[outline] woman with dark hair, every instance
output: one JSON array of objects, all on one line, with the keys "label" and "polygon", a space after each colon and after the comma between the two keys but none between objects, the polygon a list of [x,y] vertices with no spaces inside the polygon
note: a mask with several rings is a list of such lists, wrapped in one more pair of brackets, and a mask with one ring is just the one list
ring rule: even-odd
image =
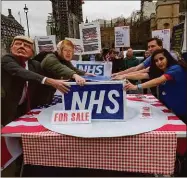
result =
[{"label": "woman with dark hair", "polygon": [[180,60],[176,61],[166,49],[160,49],[155,51],[152,55],[151,60],[151,65],[149,71],[149,73],[144,73],[140,75],[137,76],[136,79],[152,79],[147,82],[141,84],[135,85],[134,85],[129,82],[125,87],[126,90],[135,90],[154,87],[159,85],[159,97],[160,101],[164,104],[170,109],[182,120],[186,123],[187,123],[187,70],[186,72],[187,67],[186,63],[182,60]]}]

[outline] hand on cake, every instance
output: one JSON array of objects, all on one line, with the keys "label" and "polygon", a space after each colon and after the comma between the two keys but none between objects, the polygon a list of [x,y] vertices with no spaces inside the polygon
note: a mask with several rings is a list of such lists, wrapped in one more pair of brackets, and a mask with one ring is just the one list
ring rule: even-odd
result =
[{"label": "hand on cake", "polygon": [[81,86],[83,86],[86,82],[86,80],[80,76],[76,74],[74,74],[73,77],[74,80],[75,78],[76,83]]},{"label": "hand on cake", "polygon": [[95,74],[89,73],[85,73],[86,76],[97,76]]},{"label": "hand on cake", "polygon": [[112,78],[118,76],[120,74],[116,73],[113,73],[111,76]]},{"label": "hand on cake", "polygon": [[115,75],[117,76],[112,76],[112,80],[121,80],[125,79],[125,75]]},{"label": "hand on cake", "polygon": [[128,81],[127,83],[126,81],[126,84],[124,88],[126,91],[131,90],[137,90],[138,89],[137,85],[134,85]]},{"label": "hand on cake", "polygon": [[67,83],[65,83],[69,80],[57,80],[50,78],[46,78],[45,83],[47,85],[49,85],[55,88],[61,92],[64,93],[68,93],[70,90],[70,85]]}]

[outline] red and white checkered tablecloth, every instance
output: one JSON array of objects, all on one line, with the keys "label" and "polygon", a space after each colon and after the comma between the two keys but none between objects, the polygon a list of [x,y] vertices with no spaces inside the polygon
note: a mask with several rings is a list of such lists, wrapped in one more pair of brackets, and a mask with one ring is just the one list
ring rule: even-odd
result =
[{"label": "red and white checkered tablecloth", "polygon": [[22,137],[24,157],[24,163],[27,164],[48,166],[63,167],[71,167],[86,168],[110,170],[125,171],[133,172],[150,173],[169,175],[173,174],[176,152],[177,140],[176,135],[172,132],[164,132],[156,131],[138,135],[125,137],[107,138],[81,138],[63,135],[49,131],[47,132],[43,132],[28,134],[23,134]]},{"label": "red and white checkered tablecloth", "polygon": [[[116,170],[123,170],[135,172],[145,172],[163,174],[172,174],[174,167],[174,162],[176,147],[176,135],[186,133],[186,125],[153,96],[151,95],[131,95],[127,95],[127,99],[129,100],[148,103],[162,110],[168,117],[168,123],[155,131],[131,137],[126,137],[99,139],[85,139],[61,135],[49,131],[37,122],[37,116],[43,108],[51,106],[49,105],[39,107],[23,116],[10,123],[1,130],[2,134],[6,137],[23,137],[23,147],[25,160],[25,164],[48,165],[81,167]],[[186,150],[186,138],[178,138],[177,151],[183,154]],[[56,95],[52,104],[53,105],[62,101],[61,96]],[[1,156],[6,156],[6,153],[2,153]],[[80,159],[77,158],[78,155]]]}]

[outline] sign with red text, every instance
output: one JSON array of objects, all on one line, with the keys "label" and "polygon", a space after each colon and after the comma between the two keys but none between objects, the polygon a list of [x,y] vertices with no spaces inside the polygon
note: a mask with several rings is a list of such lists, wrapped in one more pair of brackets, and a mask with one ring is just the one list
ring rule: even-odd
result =
[{"label": "sign with red text", "polygon": [[152,38],[158,38],[162,40],[163,46],[163,47],[169,51],[170,51],[170,29],[164,29],[162,30],[158,30],[152,31]]},{"label": "sign with red text", "polygon": [[91,123],[91,112],[87,110],[80,110],[72,111],[68,110],[64,111],[65,110],[62,110],[58,111],[53,111],[52,117],[51,122],[52,120],[52,124],[58,124],[56,125],[63,124],[76,124]]},{"label": "sign with red text", "polygon": [[115,27],[115,48],[126,47],[130,47],[130,30],[129,26],[121,26],[119,27]]}]

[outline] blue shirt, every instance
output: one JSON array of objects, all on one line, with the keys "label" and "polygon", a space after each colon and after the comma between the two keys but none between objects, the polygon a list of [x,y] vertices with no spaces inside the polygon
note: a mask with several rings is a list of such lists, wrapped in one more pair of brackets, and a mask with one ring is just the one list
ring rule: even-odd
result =
[{"label": "blue shirt", "polygon": [[149,56],[143,63],[143,64],[145,68],[150,67],[151,63],[151,56]]},{"label": "blue shirt", "polygon": [[169,67],[167,71],[164,74],[165,76],[171,78],[159,86],[159,90],[160,100],[170,109],[177,115],[182,116],[187,116],[187,73],[181,66],[177,65],[172,65],[174,66]]}]

